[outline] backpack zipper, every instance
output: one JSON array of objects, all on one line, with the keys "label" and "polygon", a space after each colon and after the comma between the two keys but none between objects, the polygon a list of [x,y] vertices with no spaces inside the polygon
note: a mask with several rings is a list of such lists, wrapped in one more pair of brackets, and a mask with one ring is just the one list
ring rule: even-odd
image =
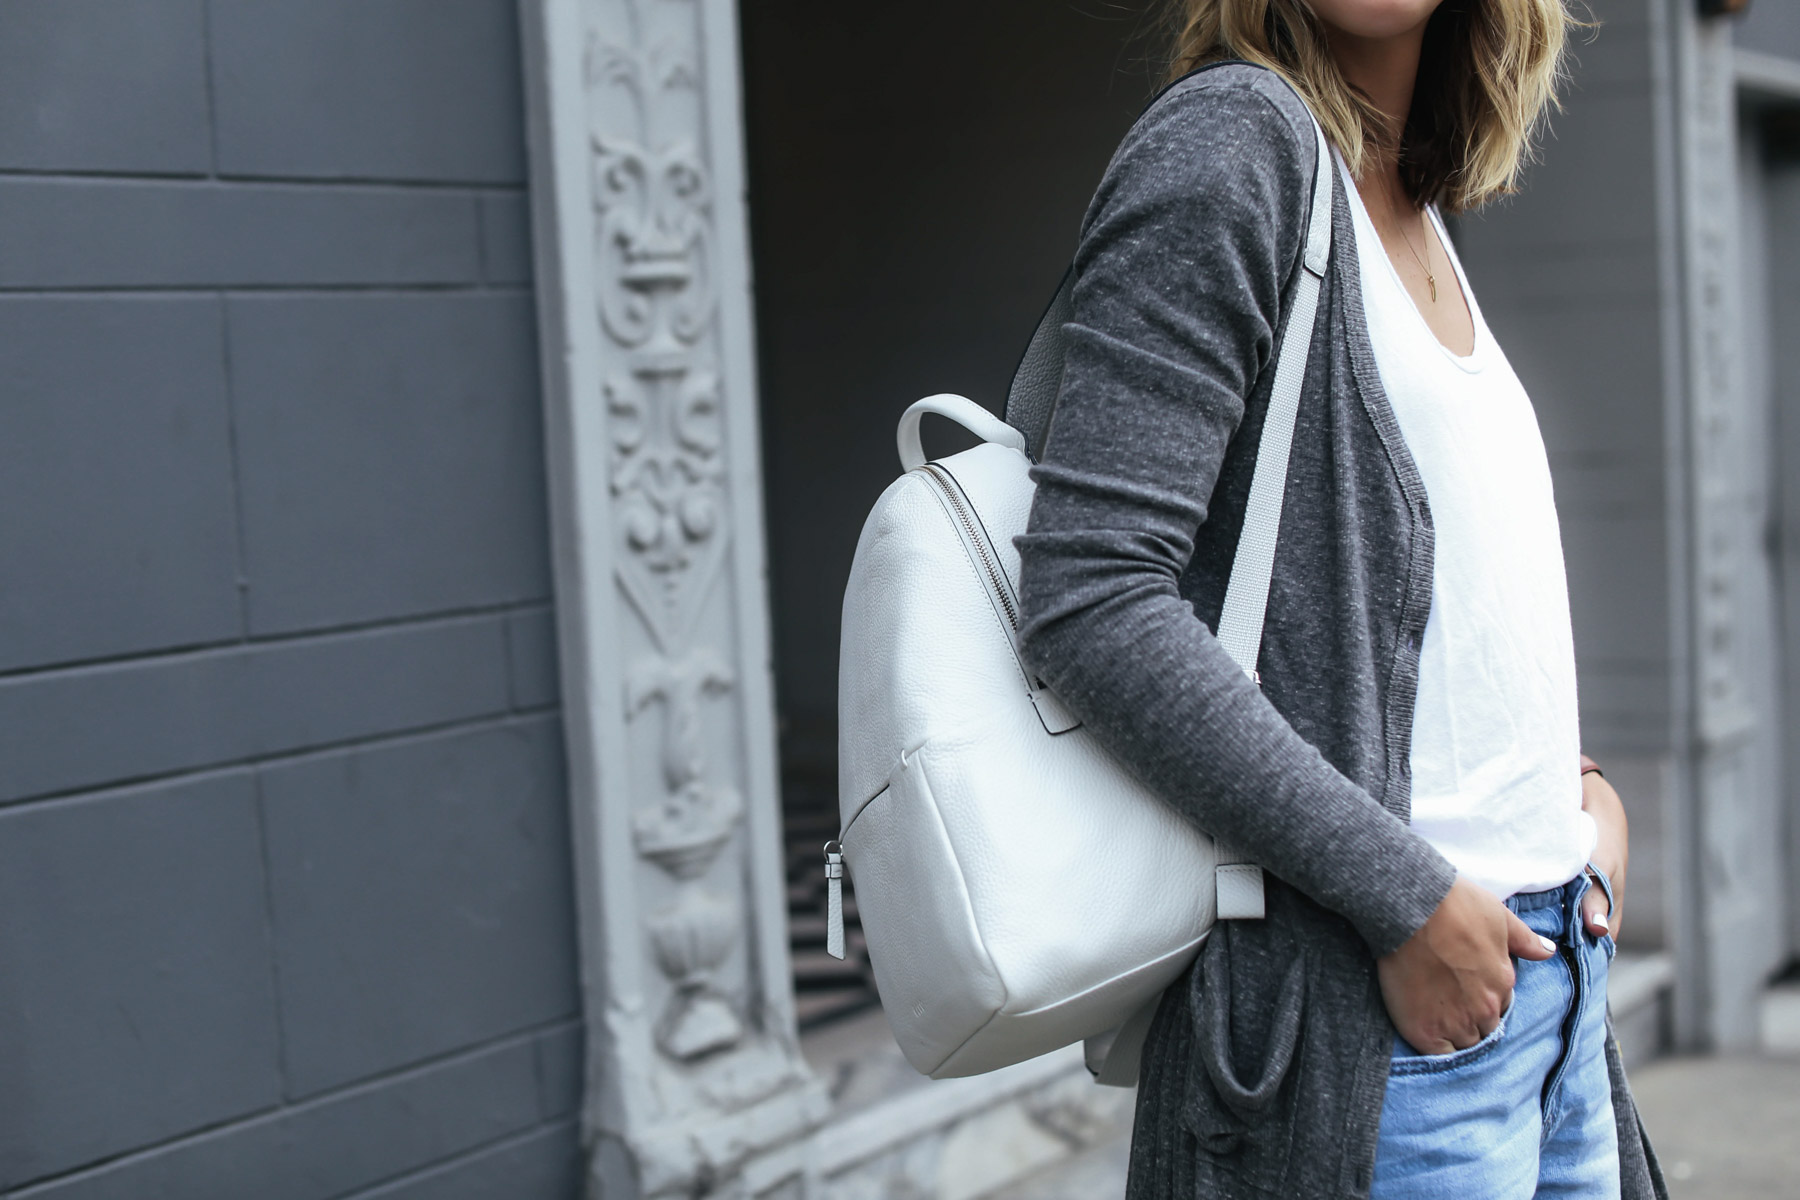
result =
[{"label": "backpack zipper", "polygon": [[1008,642],[1029,697],[1048,733],[1055,735],[1074,728],[1080,724],[1028,668],[1020,644],[1020,609],[1011,581],[1000,565],[998,556],[979,516],[952,472],[933,460],[914,469],[931,481],[943,498],[978,575],[985,576],[990,598],[1009,635]]},{"label": "backpack zipper", "polygon": [[1019,627],[1017,611],[1010,595],[1010,590],[989,546],[984,530],[968,505],[960,487],[949,473],[935,463],[929,462],[918,468],[933,480],[947,499],[966,536],[967,544],[973,548],[988,579],[992,595],[997,599],[1009,624],[1016,635]]}]

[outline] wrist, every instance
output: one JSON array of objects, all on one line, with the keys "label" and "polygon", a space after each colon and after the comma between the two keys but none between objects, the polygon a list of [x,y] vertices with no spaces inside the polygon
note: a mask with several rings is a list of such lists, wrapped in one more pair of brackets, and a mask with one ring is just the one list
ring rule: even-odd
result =
[{"label": "wrist", "polygon": [[1616,885],[1621,881],[1628,861],[1629,845],[1629,824],[1623,805],[1615,790],[1603,778],[1596,776],[1584,776],[1582,813],[1592,824],[1593,847],[1589,855],[1589,862],[1609,876]]},{"label": "wrist", "polygon": [[1379,959],[1389,956],[1414,939],[1442,909],[1461,879],[1456,869],[1422,838],[1417,838],[1420,850],[1409,869],[1412,886],[1386,898],[1387,905],[1378,922],[1367,917],[1351,917],[1375,958]]}]

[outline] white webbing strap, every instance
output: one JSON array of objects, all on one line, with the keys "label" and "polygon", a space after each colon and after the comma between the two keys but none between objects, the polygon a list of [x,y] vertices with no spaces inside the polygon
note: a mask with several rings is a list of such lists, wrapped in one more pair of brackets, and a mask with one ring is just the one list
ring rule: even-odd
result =
[{"label": "white webbing strap", "polygon": [[[1316,317],[1322,281],[1330,253],[1333,196],[1331,153],[1323,131],[1314,121],[1318,152],[1314,191],[1301,271],[1280,350],[1245,514],[1217,632],[1218,639],[1235,662],[1254,680],[1259,654],[1282,511],[1291,448]],[[1224,919],[1260,918],[1265,914],[1261,870],[1221,843],[1217,847],[1217,918]]]},{"label": "white webbing strap", "polygon": [[1331,235],[1331,156],[1322,131],[1317,126],[1319,162],[1304,260],[1283,339],[1243,523],[1217,633],[1220,643],[1244,671],[1255,676],[1284,498],[1287,470]]}]

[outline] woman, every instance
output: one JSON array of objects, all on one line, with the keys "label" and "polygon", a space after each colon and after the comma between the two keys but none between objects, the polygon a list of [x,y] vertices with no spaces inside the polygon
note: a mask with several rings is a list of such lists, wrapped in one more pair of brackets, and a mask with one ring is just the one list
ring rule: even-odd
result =
[{"label": "woman", "polygon": [[[1192,971],[1165,994],[1144,1050],[1129,1197],[1640,1197],[1662,1192],[1605,1025],[1604,991],[1627,862],[1626,820],[1616,792],[1581,760],[1564,567],[1545,454],[1528,398],[1486,328],[1432,208],[1467,210],[1512,187],[1555,83],[1568,20],[1560,0],[1185,0],[1175,61],[1184,74],[1153,103],[1119,148],[1083,221],[1063,381],[1021,555],[1026,660],[1119,757],[1194,821],[1266,868],[1266,919],[1221,923]],[[1298,272],[1317,150],[1308,106],[1324,126],[1337,160],[1333,245],[1302,394],[1257,680],[1240,672],[1213,637],[1243,512],[1285,312]]]}]

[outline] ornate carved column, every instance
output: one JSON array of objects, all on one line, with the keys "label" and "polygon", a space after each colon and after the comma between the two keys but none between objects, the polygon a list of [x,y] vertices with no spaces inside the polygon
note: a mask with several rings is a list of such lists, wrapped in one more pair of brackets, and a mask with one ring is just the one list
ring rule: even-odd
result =
[{"label": "ornate carved column", "polygon": [[825,1097],[796,1052],[776,787],[735,17],[733,0],[522,0],[532,143],[532,187],[565,721],[576,846],[587,1042],[585,1123],[590,1194],[624,1197],[800,1195],[803,1136],[824,1117]]}]

